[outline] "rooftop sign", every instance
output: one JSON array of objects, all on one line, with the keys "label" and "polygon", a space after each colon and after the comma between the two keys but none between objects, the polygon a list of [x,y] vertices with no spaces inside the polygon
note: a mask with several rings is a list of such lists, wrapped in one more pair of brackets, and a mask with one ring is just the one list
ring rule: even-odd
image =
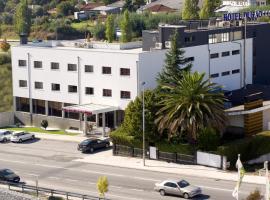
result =
[{"label": "rooftop sign", "polygon": [[266,10],[268,11],[252,11],[240,13],[241,12],[237,13],[228,13],[224,14],[223,19],[224,17],[224,21],[231,21],[235,20],[236,21],[246,19],[244,18],[251,20],[256,20],[257,18],[264,17],[264,16],[269,17],[270,15],[270,10]]}]

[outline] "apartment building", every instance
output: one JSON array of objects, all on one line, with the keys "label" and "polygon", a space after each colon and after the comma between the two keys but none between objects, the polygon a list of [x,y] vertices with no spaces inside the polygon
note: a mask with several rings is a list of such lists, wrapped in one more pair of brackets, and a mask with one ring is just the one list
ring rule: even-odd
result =
[{"label": "apartment building", "polygon": [[141,82],[145,80],[147,89],[155,87],[155,76],[162,68],[165,51],[158,52],[142,51],[141,43],[113,44],[100,43],[88,44],[83,41],[50,41],[36,44],[23,44],[12,47],[13,94],[14,96],[14,105],[17,119],[26,124],[40,125],[40,121],[45,118],[49,120],[49,126],[53,127],[68,128],[79,128],[83,127],[79,121],[96,121],[98,126],[114,127],[120,124],[123,119],[123,111],[131,100],[133,100],[140,94],[142,89]]}]

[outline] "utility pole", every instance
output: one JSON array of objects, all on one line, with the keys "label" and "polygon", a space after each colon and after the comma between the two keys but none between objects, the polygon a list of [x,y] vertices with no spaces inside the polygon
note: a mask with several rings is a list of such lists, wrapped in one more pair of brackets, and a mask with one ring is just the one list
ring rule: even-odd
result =
[{"label": "utility pole", "polygon": [[145,166],[145,106],[144,97],[144,93],[145,87],[144,89],[145,82],[143,82],[141,83],[142,87],[142,100],[143,106],[142,110],[143,126],[143,166]]},{"label": "utility pole", "polygon": [[243,76],[244,82],[244,87],[246,90],[246,45],[247,31],[247,16],[245,16],[244,21],[244,55],[243,53],[244,59],[243,57],[244,61],[244,78]]}]

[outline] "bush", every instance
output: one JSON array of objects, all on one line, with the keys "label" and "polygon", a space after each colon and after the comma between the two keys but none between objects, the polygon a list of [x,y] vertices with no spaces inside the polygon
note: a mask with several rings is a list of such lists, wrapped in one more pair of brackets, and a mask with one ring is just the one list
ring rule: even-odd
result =
[{"label": "bush", "polygon": [[46,129],[48,126],[48,121],[47,120],[43,120],[41,121],[41,125],[46,131]]},{"label": "bush", "polygon": [[101,24],[103,23],[99,23],[91,29],[91,31],[93,35],[96,40],[104,40],[105,38],[105,32],[106,28],[105,25]]},{"label": "bush", "polygon": [[214,129],[210,128],[204,128],[199,135],[198,140],[198,146],[200,150],[205,151],[216,151],[218,146],[219,146],[220,142],[220,137],[216,131]]},{"label": "bush", "polygon": [[232,142],[219,147],[218,146],[218,150],[217,150],[219,154],[227,156],[228,161],[229,161],[234,165],[237,159],[237,155],[241,153],[241,160],[243,161],[247,161],[253,159],[270,152],[270,131],[266,131],[259,134],[243,139]]},{"label": "bush", "polygon": [[241,139],[245,137],[244,128],[240,127],[232,126],[228,126],[230,127],[227,127],[222,137],[222,139],[227,140],[232,140]]},{"label": "bush", "polygon": [[263,198],[263,197],[258,189],[254,190],[256,191],[250,193],[248,197],[247,196],[246,200],[262,200]]},{"label": "bush", "polygon": [[0,49],[5,52],[6,52],[10,49],[10,45],[6,40],[5,38],[4,41],[0,42]]},{"label": "bush", "polygon": [[7,63],[11,63],[11,58],[9,54],[0,54],[0,65],[6,64]]}]

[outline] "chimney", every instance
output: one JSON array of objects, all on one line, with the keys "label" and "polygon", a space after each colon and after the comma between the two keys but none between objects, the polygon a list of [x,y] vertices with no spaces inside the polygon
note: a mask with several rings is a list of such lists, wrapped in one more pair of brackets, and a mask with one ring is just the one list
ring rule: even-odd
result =
[{"label": "chimney", "polygon": [[27,44],[28,42],[28,35],[24,33],[21,33],[20,36],[20,44],[23,45]]}]

